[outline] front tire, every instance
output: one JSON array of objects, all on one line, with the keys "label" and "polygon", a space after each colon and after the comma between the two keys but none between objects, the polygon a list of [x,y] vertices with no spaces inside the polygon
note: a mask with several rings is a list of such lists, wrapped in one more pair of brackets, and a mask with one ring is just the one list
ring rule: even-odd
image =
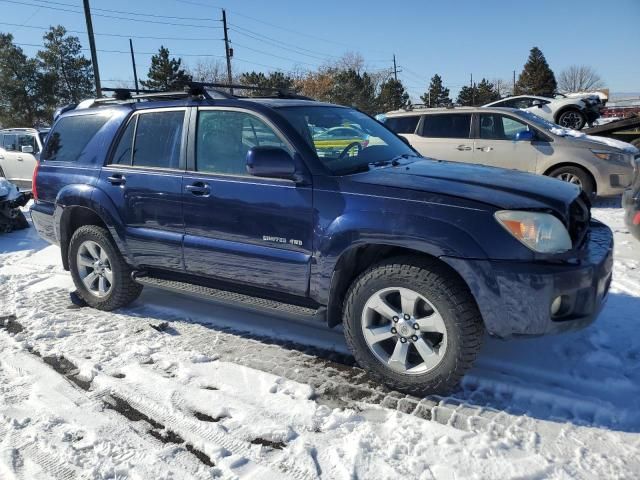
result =
[{"label": "front tire", "polygon": [[396,390],[415,395],[432,394],[445,394],[457,387],[461,378],[471,366],[481,346],[484,328],[476,303],[466,285],[448,268],[433,261],[422,261],[408,256],[384,262],[372,267],[359,276],[352,285],[346,297],[343,315],[344,331],[347,342],[358,364],[378,380]]},{"label": "front tire", "polygon": [[136,299],[142,291],[142,286],[131,279],[131,269],[126,263],[114,244],[107,230],[101,227],[93,225],[87,225],[77,229],[72,236],[69,247],[68,256],[70,271],[79,296],[91,307],[101,310],[110,311],[127,305]]},{"label": "front tire", "polygon": [[561,127],[577,130],[581,130],[585,125],[587,120],[585,115],[580,110],[576,109],[567,109],[560,114],[558,118],[557,122]]},{"label": "front tire", "polygon": [[596,194],[596,187],[590,173],[579,167],[567,166],[558,168],[550,172],[549,176],[578,186],[591,198],[595,198]]}]

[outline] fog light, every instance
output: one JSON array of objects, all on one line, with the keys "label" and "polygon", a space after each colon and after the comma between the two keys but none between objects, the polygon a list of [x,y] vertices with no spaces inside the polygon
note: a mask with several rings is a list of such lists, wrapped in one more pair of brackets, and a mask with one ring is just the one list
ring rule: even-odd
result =
[{"label": "fog light", "polygon": [[559,313],[562,306],[562,296],[557,296],[553,301],[551,305],[551,316],[555,316]]}]

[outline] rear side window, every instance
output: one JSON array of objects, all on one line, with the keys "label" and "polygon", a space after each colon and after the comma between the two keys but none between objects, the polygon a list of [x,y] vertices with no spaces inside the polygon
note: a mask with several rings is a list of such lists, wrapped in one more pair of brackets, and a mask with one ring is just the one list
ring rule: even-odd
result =
[{"label": "rear side window", "polygon": [[132,150],[133,144],[133,136],[137,119],[137,117],[133,117],[129,122],[124,133],[120,138],[117,148],[111,160],[111,164],[116,164],[131,165]]},{"label": "rear side window", "polygon": [[133,159],[132,164],[136,166],[177,169],[180,163],[180,153],[185,111],[169,111],[145,113],[138,116],[133,147]]},{"label": "rear side window", "polygon": [[422,128],[422,136],[433,138],[469,138],[471,119],[471,114],[436,114],[432,115],[425,115]]},{"label": "rear side window", "polygon": [[420,116],[414,116],[392,117],[386,119],[384,123],[387,127],[396,133],[401,134],[411,134],[415,133],[416,128],[418,124]]},{"label": "rear side window", "polygon": [[2,145],[4,149],[8,151],[12,151],[16,150],[17,136],[18,135],[12,134],[4,134],[3,138],[3,142]]},{"label": "rear side window", "polygon": [[105,115],[80,115],[65,117],[61,118],[56,124],[49,137],[42,156],[42,160],[74,162],[78,161],[85,153],[86,147],[93,137],[110,118]]}]

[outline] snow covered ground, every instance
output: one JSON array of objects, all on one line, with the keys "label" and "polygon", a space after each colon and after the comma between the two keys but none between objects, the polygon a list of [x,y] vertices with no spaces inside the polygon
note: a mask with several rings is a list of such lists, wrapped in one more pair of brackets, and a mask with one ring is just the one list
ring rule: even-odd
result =
[{"label": "snow covered ground", "polygon": [[443,479],[640,478],[640,245],[626,232],[618,199],[598,202],[593,215],[614,228],[616,239],[614,280],[608,304],[596,323],[583,331],[558,336],[506,342],[488,339],[474,369],[467,376],[460,391],[450,397],[414,398],[392,392],[369,381],[348,355],[341,333],[316,324],[296,323],[225,307],[148,288],[132,307],[111,314],[73,306],[69,301],[70,276],[61,269],[58,248],[44,243],[32,229],[0,236],[0,479],[166,479],[217,478],[375,479],[394,478]]}]

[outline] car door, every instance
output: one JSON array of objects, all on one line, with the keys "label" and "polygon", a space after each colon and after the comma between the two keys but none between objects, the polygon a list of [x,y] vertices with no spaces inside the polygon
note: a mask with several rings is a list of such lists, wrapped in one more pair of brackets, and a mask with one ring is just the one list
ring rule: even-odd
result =
[{"label": "car door", "polygon": [[538,152],[534,143],[530,141],[517,141],[516,137],[519,132],[530,130],[529,126],[525,123],[510,116],[497,113],[479,113],[478,118],[478,125],[476,137],[474,143],[473,155],[474,163],[510,169],[515,169],[528,172],[535,172]]},{"label": "car door", "polygon": [[313,210],[311,185],[297,185],[290,180],[253,177],[246,172],[246,153],[253,146],[273,146],[282,148],[293,154],[293,149],[277,129],[264,117],[242,109],[202,107],[192,119],[188,168],[183,181],[185,235],[184,242],[184,259],[187,273],[303,296],[308,290],[312,243],[312,226]]},{"label": "car door", "polygon": [[5,178],[12,181],[17,177],[16,166],[17,135],[14,133],[4,133],[2,136],[2,144],[0,150],[0,168],[1,168]]},{"label": "car door", "polygon": [[132,115],[120,136],[116,147],[106,166],[102,168],[98,185],[112,200],[125,226],[126,247],[131,258],[141,267],[152,267],[183,272],[182,245],[184,230],[182,211],[182,180],[185,162],[185,145],[187,130],[186,108],[166,108],[139,112]]},{"label": "car door", "polygon": [[448,113],[428,114],[424,115],[418,128],[418,135],[413,136],[411,143],[422,155],[435,159],[462,162],[473,162],[473,140],[470,136],[472,114],[468,113]]}]

